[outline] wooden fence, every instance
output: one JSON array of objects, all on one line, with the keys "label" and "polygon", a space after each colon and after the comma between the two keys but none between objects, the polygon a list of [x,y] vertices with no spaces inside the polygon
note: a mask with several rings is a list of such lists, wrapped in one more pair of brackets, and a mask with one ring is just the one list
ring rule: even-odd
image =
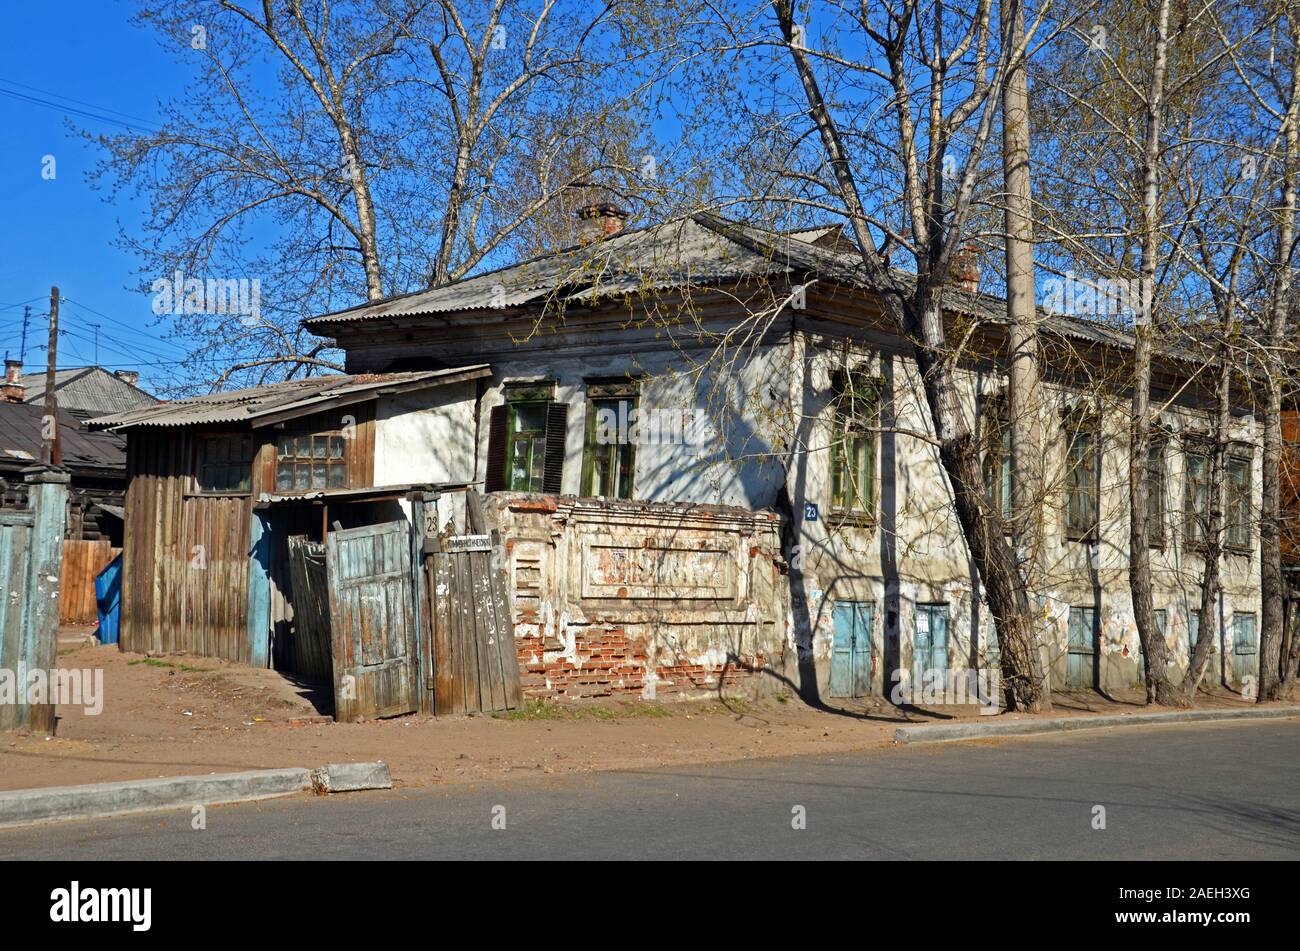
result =
[{"label": "wooden fence", "polygon": [[122,549],[112,547],[106,538],[92,541],[80,540],[65,540],[60,582],[59,617],[60,624],[93,624],[97,619],[95,580],[99,573],[120,553]]}]

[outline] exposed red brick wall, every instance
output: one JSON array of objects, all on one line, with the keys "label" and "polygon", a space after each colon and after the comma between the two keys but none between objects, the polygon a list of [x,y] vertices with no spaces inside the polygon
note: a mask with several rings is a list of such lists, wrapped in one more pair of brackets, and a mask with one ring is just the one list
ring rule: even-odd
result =
[{"label": "exposed red brick wall", "polygon": [[[516,627],[516,640],[524,694],[528,698],[566,700],[612,697],[630,699],[639,698],[644,690],[650,665],[645,638],[628,636],[622,628],[595,626],[580,629],[576,637],[575,658],[561,657],[544,643],[541,634],[522,623]],[[719,683],[730,688],[757,674],[753,671],[736,665],[711,665],[681,663],[656,666],[655,697],[704,692],[718,689]],[[761,655],[749,666],[761,669],[766,665]],[[547,652],[555,659],[546,660]]]}]

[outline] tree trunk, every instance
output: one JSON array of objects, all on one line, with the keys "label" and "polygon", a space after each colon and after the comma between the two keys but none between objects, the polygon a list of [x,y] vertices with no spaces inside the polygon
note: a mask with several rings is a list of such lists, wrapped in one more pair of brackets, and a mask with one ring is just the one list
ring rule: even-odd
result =
[{"label": "tree trunk", "polygon": [[[1040,348],[1035,306],[1028,91],[1026,67],[1022,61],[1009,70],[1002,94],[1003,165],[1005,200],[1004,218],[1009,348],[1009,409],[1011,432],[1011,451],[1013,532],[1028,605],[1028,594],[1039,579],[1041,565],[1044,439],[1041,414],[1044,402],[1041,386]],[[1011,48],[1023,43],[1025,29],[1023,4],[1018,0],[1004,0],[1000,12],[1004,46]],[[1031,630],[1016,637],[1036,646],[1039,672],[1050,669],[1044,642]],[[1042,677],[1043,702],[1050,703],[1050,677]]]},{"label": "tree trunk", "polygon": [[1281,557],[1281,534],[1282,388],[1288,362],[1284,350],[1289,346],[1288,331],[1292,282],[1291,274],[1296,212],[1295,162],[1300,134],[1296,124],[1300,116],[1300,55],[1295,44],[1300,41],[1300,28],[1291,22],[1293,54],[1290,97],[1284,123],[1282,168],[1283,178],[1278,227],[1278,243],[1269,331],[1269,349],[1266,364],[1266,404],[1264,417],[1262,494],[1260,520],[1262,626],[1259,649],[1259,702],[1279,699],[1283,691],[1283,673],[1293,680],[1295,646],[1287,659],[1282,657],[1286,596]]},{"label": "tree trunk", "polygon": [[[985,489],[978,445],[964,418],[945,336],[942,305],[946,266],[940,274],[926,267],[911,295],[901,293],[874,243],[851,164],[804,50],[794,42],[793,10],[789,0],[774,0],[773,7],[792,56],[848,219],[858,244],[867,277],[880,291],[881,304],[911,342],[940,449],[940,459],[953,490],[955,511],[999,633],[1006,703],[1010,709],[1037,711],[1050,709],[1048,686],[1038,649],[1036,612],[1031,611],[1024,581],[1004,533],[1004,521],[992,508]],[[943,218],[935,214],[925,250],[917,255],[930,263],[943,259],[954,236],[934,228]]]},{"label": "tree trunk", "polygon": [[1130,431],[1129,484],[1130,503],[1129,576],[1134,615],[1145,661],[1146,702],[1176,705],[1184,698],[1168,681],[1167,646],[1156,622],[1150,554],[1150,518],[1151,508],[1149,466],[1152,414],[1150,395],[1152,345],[1154,321],[1154,285],[1160,246],[1161,186],[1159,172],[1161,131],[1164,107],[1164,85],[1167,68],[1168,26],[1171,0],[1163,0],[1158,8],[1151,74],[1147,97],[1147,117],[1143,163],[1142,238],[1139,303],[1134,331],[1132,415]]},{"label": "tree trunk", "polygon": [[[1231,403],[1231,362],[1228,358],[1226,345],[1222,345],[1224,351],[1216,365],[1216,412],[1214,425],[1210,482],[1210,507],[1208,523],[1204,529],[1203,568],[1198,636],[1189,663],[1188,671],[1178,692],[1181,705],[1192,705],[1208,664],[1218,625],[1218,602],[1221,586],[1221,567],[1223,555],[1226,490],[1226,465]],[[1222,322],[1225,343],[1228,337],[1235,313],[1229,305]]]},{"label": "tree trunk", "polygon": [[953,488],[954,508],[984,588],[984,593],[997,628],[1007,708],[1035,712],[1051,709],[1049,678],[1040,652],[1040,619],[1031,606],[1021,572],[1003,531],[1003,520],[991,509],[984,483],[978,443],[961,410],[950,360],[945,354],[942,317],[942,292],[936,293],[920,313],[913,312],[907,323],[908,337],[919,342],[914,351],[935,431],[938,435],[940,460]]},{"label": "tree trunk", "polygon": [[366,279],[368,300],[375,301],[383,298],[381,263],[379,257],[375,211],[359,143],[353,129],[345,121],[339,121],[337,127],[343,152],[347,165],[357,212],[358,236]]}]

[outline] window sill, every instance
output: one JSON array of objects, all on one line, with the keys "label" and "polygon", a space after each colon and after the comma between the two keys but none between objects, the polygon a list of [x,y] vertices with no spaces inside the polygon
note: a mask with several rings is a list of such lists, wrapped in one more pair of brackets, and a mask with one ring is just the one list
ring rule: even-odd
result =
[{"label": "window sill", "polygon": [[873,513],[846,511],[832,511],[827,516],[826,521],[833,527],[850,527],[874,530],[878,521]]}]

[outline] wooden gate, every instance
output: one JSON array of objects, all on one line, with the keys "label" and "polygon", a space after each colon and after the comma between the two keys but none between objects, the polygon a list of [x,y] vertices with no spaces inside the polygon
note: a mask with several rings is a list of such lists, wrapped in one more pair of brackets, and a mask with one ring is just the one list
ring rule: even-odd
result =
[{"label": "wooden gate", "polygon": [[419,676],[418,643],[411,528],[404,519],[376,525],[331,531],[327,538],[327,566],[336,710],[335,719],[342,722],[364,718],[394,716],[417,711],[419,704]]},{"label": "wooden gate", "polygon": [[522,705],[519,670],[503,571],[492,565],[492,552],[488,535],[447,539],[449,549],[430,552],[427,560],[429,611],[433,646],[429,675],[434,691],[435,714],[458,714],[514,709]]}]

